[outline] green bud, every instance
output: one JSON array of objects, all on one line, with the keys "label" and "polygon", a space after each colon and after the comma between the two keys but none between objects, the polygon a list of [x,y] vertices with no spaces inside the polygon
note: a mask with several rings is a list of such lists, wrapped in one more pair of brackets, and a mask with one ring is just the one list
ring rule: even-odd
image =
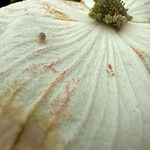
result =
[{"label": "green bud", "polygon": [[99,13],[97,15],[97,20],[100,21],[102,20],[102,15],[103,14]]},{"label": "green bud", "polygon": [[89,14],[89,18],[90,16],[91,18],[96,19],[97,18],[97,14],[95,12],[91,11]]},{"label": "green bud", "polygon": [[108,24],[112,23],[113,19],[113,17],[109,14],[107,15],[105,15],[104,21]]}]

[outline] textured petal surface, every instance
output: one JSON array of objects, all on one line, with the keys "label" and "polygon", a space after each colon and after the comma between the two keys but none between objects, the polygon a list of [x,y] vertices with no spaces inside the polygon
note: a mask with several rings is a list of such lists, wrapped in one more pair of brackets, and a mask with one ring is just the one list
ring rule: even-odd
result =
[{"label": "textured petal surface", "polygon": [[[149,24],[137,24],[133,23],[127,24],[119,34],[112,29],[103,25],[95,23],[87,17],[88,11],[87,6],[83,3],[65,2],[61,0],[50,0],[44,1],[28,0],[21,3],[14,4],[0,10],[0,68],[0,138],[0,150],[65,150],[63,149],[73,150],[149,150],[150,144],[150,92],[150,78],[148,69],[149,67],[147,60],[143,62],[141,55],[137,55],[137,49],[145,51],[147,57],[143,56],[149,60],[150,53],[149,48]],[[47,40],[42,43],[39,42],[39,32],[44,32]]]},{"label": "textured petal surface", "polygon": [[86,5],[87,6],[89,7],[87,8],[92,8],[94,4],[94,1],[92,0],[83,0],[83,1]]},{"label": "textured petal surface", "polygon": [[145,65],[150,72],[150,24],[142,23],[131,23],[133,22],[129,23],[125,26],[124,27],[122,31],[121,30],[120,35],[124,40],[135,52]]},{"label": "textured petal surface", "polygon": [[133,20],[132,20],[133,22],[146,23],[150,23],[150,0],[124,0],[126,3],[126,7],[129,8],[129,14],[133,16]]}]

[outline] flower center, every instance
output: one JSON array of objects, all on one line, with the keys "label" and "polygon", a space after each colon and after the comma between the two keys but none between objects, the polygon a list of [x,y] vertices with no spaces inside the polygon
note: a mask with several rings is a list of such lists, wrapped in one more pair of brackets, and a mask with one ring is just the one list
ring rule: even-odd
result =
[{"label": "flower center", "polygon": [[90,11],[89,16],[99,22],[102,22],[111,26],[115,28],[116,29],[120,29],[122,25],[126,22],[130,21],[132,18],[132,16],[128,15],[127,11],[129,10],[124,7],[125,3],[123,1],[119,0],[94,0],[95,2],[94,6],[93,7]]}]

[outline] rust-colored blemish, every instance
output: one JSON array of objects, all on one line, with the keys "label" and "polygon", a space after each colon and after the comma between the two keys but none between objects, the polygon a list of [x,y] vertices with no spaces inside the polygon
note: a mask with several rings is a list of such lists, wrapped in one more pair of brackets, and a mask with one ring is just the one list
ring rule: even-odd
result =
[{"label": "rust-colored blemish", "polygon": [[34,112],[36,108],[40,106],[45,99],[47,99],[50,92],[57,83],[64,79],[65,75],[69,72],[69,69],[67,69],[65,70],[58,75],[55,79],[50,85],[44,92],[40,97],[38,101],[37,99],[37,103],[34,105],[32,111],[31,109],[31,113],[33,110]]},{"label": "rust-colored blemish", "polygon": [[53,115],[57,117],[64,112],[64,111],[68,105],[68,104],[70,100],[70,98],[75,89],[75,87],[70,87],[70,86],[68,83],[65,87],[65,92],[66,94],[63,99],[60,99],[57,95],[57,97],[56,101],[53,101],[55,102],[50,105],[55,108],[55,112],[54,110]]},{"label": "rust-colored blemish", "polygon": [[43,68],[47,70],[51,70],[52,72],[57,73],[58,72],[54,67],[54,65],[57,63],[53,62],[49,64],[45,64],[44,63]]},{"label": "rust-colored blemish", "polygon": [[70,101],[71,94],[74,92],[75,88],[76,87],[72,87],[72,89],[69,84],[67,85],[66,85],[65,89],[66,87],[66,97],[64,98],[64,102],[61,107],[60,112],[62,112],[66,106],[67,106],[69,101]]},{"label": "rust-colored blemish", "polygon": [[44,51],[46,51],[50,49],[47,47],[43,47],[45,48],[41,48],[35,51],[33,51],[34,53]]},{"label": "rust-colored blemish", "polygon": [[26,69],[31,75],[36,76],[38,73],[42,73],[43,72],[42,67],[44,64],[45,63],[40,63],[36,64],[30,64],[28,68]]},{"label": "rust-colored blemish", "polygon": [[[65,86],[65,89],[66,95],[61,101],[63,102],[58,102],[57,105],[59,105],[57,111],[56,109],[55,113],[50,114],[49,118],[41,117],[40,116],[42,115],[37,112],[31,115],[32,116],[23,130],[18,138],[17,142],[15,142],[14,147],[16,147],[21,141],[23,147],[23,141],[22,143],[21,139],[26,138],[25,141],[27,140],[31,146],[32,147],[38,146],[37,150],[38,149],[41,150],[54,149],[57,144],[59,143],[60,137],[59,129],[60,119],[65,116],[64,112],[69,103],[71,94],[74,92],[75,88],[76,87],[71,87],[69,83]],[[29,134],[34,132],[32,130],[34,126],[39,130],[43,130],[41,131],[45,133],[43,134],[38,136],[39,133],[41,133],[40,131],[38,134],[38,132],[34,133],[40,138],[40,141],[37,140],[37,142],[31,143],[33,139],[31,135]],[[44,122],[42,122],[40,121],[42,120],[37,118],[41,118],[45,119]],[[26,134],[26,136],[22,136]],[[56,98],[59,99],[59,97]],[[38,125],[41,124],[40,126]],[[28,139],[27,136],[27,135],[28,135]],[[36,127],[35,125],[36,123]],[[30,139],[32,140],[29,140]]]},{"label": "rust-colored blemish", "polygon": [[36,75],[38,73],[43,73],[45,71],[49,71],[49,70],[53,72],[54,73],[58,73],[58,71],[54,68],[55,66],[59,61],[60,60],[55,60],[57,61],[53,61],[50,63],[43,63],[33,64],[29,65],[29,68],[28,66],[27,71],[33,75]]},{"label": "rust-colored blemish", "polygon": [[[12,147],[14,147],[20,143],[21,138],[22,140],[23,134],[26,132],[24,131],[28,131],[28,128],[26,127],[29,127],[29,120],[30,121],[32,120],[33,116],[33,113],[34,115],[37,111],[36,112],[37,108],[41,107],[44,101],[47,100],[48,97],[50,92],[52,89],[56,84],[57,83],[63,79],[64,79],[65,75],[68,73],[68,69],[65,70],[56,77],[56,78],[45,91],[39,98],[39,99],[36,100],[36,103],[33,104],[31,109],[27,111],[29,112],[28,113],[24,119],[24,120],[21,125],[21,126],[18,130],[17,132],[18,136],[14,138],[14,141]],[[49,122],[51,123],[56,120],[58,120],[58,116],[57,118],[56,115],[53,115],[51,120],[53,121]],[[51,143],[53,147],[54,145],[55,147],[55,144]],[[47,132],[45,133],[48,133],[48,129]],[[51,124],[49,124],[50,127]],[[48,134],[44,135],[47,136],[47,135]],[[28,138],[25,139],[28,140]],[[33,122],[30,122],[30,124],[31,123]]]},{"label": "rust-colored blemish", "polygon": [[44,8],[45,9],[47,14],[51,16],[55,19],[61,20],[65,20],[72,21],[73,19],[69,16],[58,10],[57,10],[51,6],[49,6],[49,5],[45,3]]},{"label": "rust-colored blemish", "polygon": [[137,49],[133,48],[132,47],[133,50],[139,57],[142,61],[143,62],[145,62],[145,59],[144,52],[141,51]]},{"label": "rust-colored blemish", "polygon": [[113,68],[111,64],[108,64],[107,67],[106,73],[107,72],[109,76],[114,76],[115,74]]},{"label": "rust-colored blemish", "polygon": [[32,64],[29,66],[30,67],[26,69],[33,74],[36,74],[37,72],[37,70],[39,66],[39,64]]},{"label": "rust-colored blemish", "polygon": [[[36,109],[42,106],[44,101],[46,101],[49,95],[49,94],[53,92],[53,87],[56,86],[57,83],[63,80],[66,74],[69,73],[69,69],[67,69],[65,70],[57,76],[53,82],[51,83],[50,84],[50,85],[39,98],[39,99],[36,100],[36,103],[33,104],[31,109],[28,112],[27,116],[25,117],[23,123],[22,121],[22,126],[18,132],[18,136],[14,139],[14,143],[12,147],[14,147],[20,143],[20,141],[25,133],[25,131],[28,131],[29,123],[32,119],[34,114],[35,115],[37,113]],[[48,124],[50,128],[45,129],[46,131],[46,133],[44,139],[43,137],[41,142],[44,141],[45,143],[47,139],[49,144],[48,134],[51,134],[51,129],[49,132],[49,130],[51,127],[52,122],[56,121],[54,120],[58,121],[63,114],[64,113],[60,113],[62,110],[61,106],[59,111],[58,111],[54,114],[50,115],[51,118],[52,116],[51,122],[48,123]],[[66,106],[67,101],[64,97],[65,101],[63,105],[64,106]],[[53,147],[57,144],[55,142],[53,143],[49,143],[52,144],[52,148]],[[72,90],[68,92],[67,88],[66,90],[69,94]],[[28,140],[28,138],[25,139]],[[57,140],[56,141],[58,144]],[[32,142],[31,145],[32,147]],[[64,108],[63,109],[64,111]]]}]

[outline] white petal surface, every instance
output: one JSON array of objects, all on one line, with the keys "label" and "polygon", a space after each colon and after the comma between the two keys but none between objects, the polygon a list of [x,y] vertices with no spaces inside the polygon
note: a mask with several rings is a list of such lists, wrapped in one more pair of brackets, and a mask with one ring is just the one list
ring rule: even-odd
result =
[{"label": "white petal surface", "polygon": [[132,20],[133,22],[144,23],[150,23],[150,0],[124,0],[125,4],[126,2],[126,6],[129,10],[128,13],[133,16],[133,20]]},{"label": "white petal surface", "polygon": [[149,72],[150,70],[150,26],[149,24],[137,23],[129,23],[125,26],[124,27],[120,33],[120,35],[124,40],[133,50],[145,65]]},{"label": "white petal surface", "polygon": [[82,0],[86,5],[86,7],[87,5],[89,9],[93,7],[94,3],[94,0]]},{"label": "white petal surface", "polygon": [[[0,138],[0,149],[5,150],[63,150],[63,149],[76,150],[149,150],[150,144],[150,92],[150,77],[147,69],[149,65],[143,63],[131,46],[136,48],[141,47],[149,55],[148,35],[143,36],[149,31],[148,25],[142,26],[143,28],[138,23],[139,28],[128,25],[126,30],[120,32],[120,36],[111,28],[95,23],[84,14],[88,14],[87,7],[79,3],[75,5],[71,2],[64,2],[60,0],[39,1],[39,3],[35,0],[28,0],[21,3],[14,4],[5,8],[1,9],[0,38]],[[46,39],[45,43],[39,43],[38,34],[43,31],[46,35]],[[140,36],[135,36],[140,28],[143,34],[140,31]],[[144,37],[141,42],[140,37]],[[73,12],[69,11],[73,8]]]}]

